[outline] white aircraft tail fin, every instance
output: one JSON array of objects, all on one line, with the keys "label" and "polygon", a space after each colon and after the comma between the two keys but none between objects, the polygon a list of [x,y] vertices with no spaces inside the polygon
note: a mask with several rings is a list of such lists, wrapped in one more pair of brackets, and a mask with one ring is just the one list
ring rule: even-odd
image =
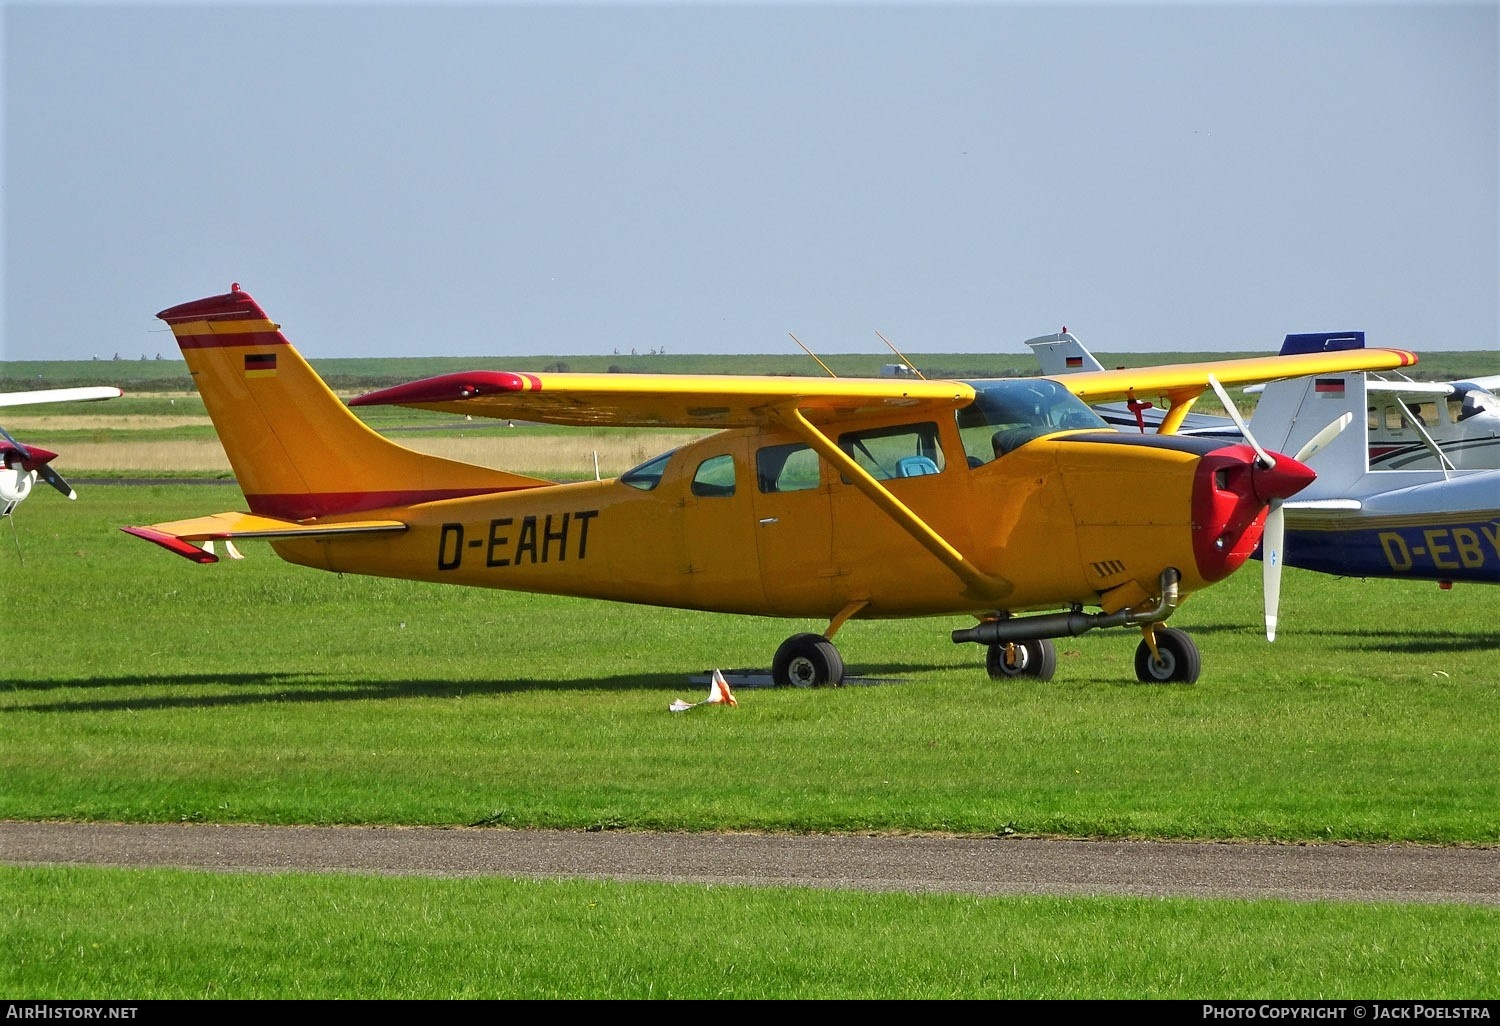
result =
[{"label": "white aircraft tail fin", "polygon": [[1080,341],[1063,327],[1060,333],[1041,336],[1027,340],[1026,344],[1033,349],[1041,367],[1042,376],[1051,376],[1082,371],[1098,371],[1104,369],[1097,359],[1084,347]]},{"label": "white aircraft tail fin", "polygon": [[[1348,427],[1312,449],[1309,465],[1318,473],[1318,492],[1352,483],[1369,472],[1366,374],[1362,372],[1344,372],[1268,382],[1260,388],[1259,398],[1249,422],[1250,430],[1263,445],[1276,452],[1297,453],[1307,447],[1333,422],[1348,414],[1352,417]],[[1281,350],[1282,355],[1364,347],[1363,332],[1289,334]]]}]

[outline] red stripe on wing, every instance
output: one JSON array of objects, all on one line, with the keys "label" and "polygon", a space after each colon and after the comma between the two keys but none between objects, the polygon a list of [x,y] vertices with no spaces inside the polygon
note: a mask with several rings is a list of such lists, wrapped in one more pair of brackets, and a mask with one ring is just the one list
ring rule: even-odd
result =
[{"label": "red stripe on wing", "polygon": [[488,394],[540,391],[542,387],[540,379],[535,374],[492,371],[475,371],[445,374],[376,391],[354,398],[348,402],[348,406],[405,405],[462,400]]}]

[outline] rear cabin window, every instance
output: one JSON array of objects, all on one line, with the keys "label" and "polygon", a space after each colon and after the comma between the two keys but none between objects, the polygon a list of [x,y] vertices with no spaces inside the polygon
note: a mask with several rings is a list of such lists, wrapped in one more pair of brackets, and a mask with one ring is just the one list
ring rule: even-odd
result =
[{"label": "rear cabin window", "polygon": [[733,457],[727,454],[712,457],[699,464],[691,484],[692,495],[707,497],[722,497],[733,496],[735,492],[735,474]]},{"label": "rear cabin window", "polygon": [[802,442],[764,447],[757,451],[756,458],[758,488],[763,493],[787,492],[816,489],[819,484],[819,460],[817,454]]}]

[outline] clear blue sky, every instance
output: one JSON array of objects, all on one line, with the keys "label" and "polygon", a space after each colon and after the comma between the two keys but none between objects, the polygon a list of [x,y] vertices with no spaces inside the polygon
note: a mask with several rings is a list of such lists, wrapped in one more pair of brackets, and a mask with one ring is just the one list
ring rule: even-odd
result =
[{"label": "clear blue sky", "polygon": [[155,312],[242,284],[309,357],[472,355],[495,367],[511,354],[799,352],[789,332],[820,353],[884,352],[877,330],[905,352],[1028,352],[1022,340],[1066,326],[1097,351],[1274,350],[1287,331],[1366,330],[1370,344],[1422,349],[1496,349],[1500,330],[1500,4],[1417,3],[765,4],[4,4],[4,360],[178,355]]}]

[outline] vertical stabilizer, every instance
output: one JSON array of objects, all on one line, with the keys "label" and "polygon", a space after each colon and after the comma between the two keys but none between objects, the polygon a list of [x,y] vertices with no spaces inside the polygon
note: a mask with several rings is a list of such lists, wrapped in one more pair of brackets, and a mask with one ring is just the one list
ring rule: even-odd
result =
[{"label": "vertical stabilizer", "polygon": [[418,453],[390,441],[366,425],[334,394],[247,292],[234,285],[229,293],[171,307],[156,315],[172,329],[252,513],[294,520],[543,485],[545,481]]},{"label": "vertical stabilizer", "polygon": [[1301,498],[1309,498],[1314,494],[1336,494],[1368,472],[1368,422],[1365,374],[1357,371],[1272,381],[1264,385],[1249,423],[1251,432],[1265,448],[1284,453],[1297,453],[1321,431],[1346,412],[1353,414],[1350,425],[1325,445],[1309,462],[1319,477]]},{"label": "vertical stabilizer", "polygon": [[1062,332],[1028,339],[1025,344],[1032,348],[1039,362],[1042,376],[1052,376],[1083,371],[1099,371],[1104,369],[1097,359],[1083,346],[1079,340],[1064,328]]}]

